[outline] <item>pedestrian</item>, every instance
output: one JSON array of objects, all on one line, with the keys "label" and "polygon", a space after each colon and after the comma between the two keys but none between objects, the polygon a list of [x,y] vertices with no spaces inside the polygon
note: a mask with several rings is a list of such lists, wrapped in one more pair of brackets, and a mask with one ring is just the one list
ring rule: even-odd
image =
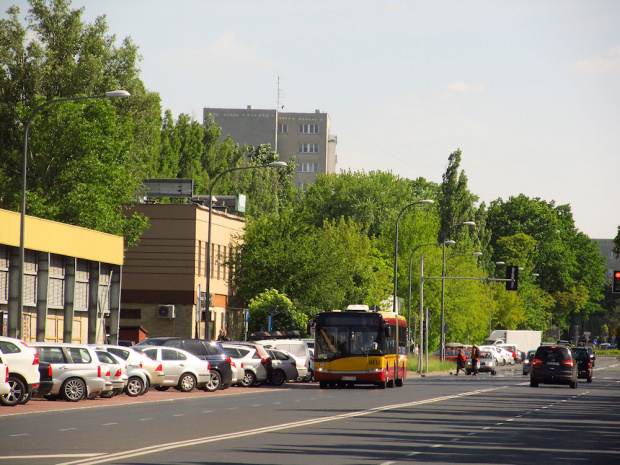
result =
[{"label": "pedestrian", "polygon": [[222,341],[224,336],[224,331],[221,329],[220,328],[217,339],[218,341]]},{"label": "pedestrian", "polygon": [[480,356],[480,350],[477,345],[474,344],[472,348],[471,356],[473,375],[477,375]]},{"label": "pedestrian", "polygon": [[459,348],[458,351],[457,358],[456,362],[457,360],[456,376],[458,376],[459,372],[460,371],[461,371],[465,372],[466,358],[466,357],[461,348]]},{"label": "pedestrian", "polygon": [[222,339],[220,340],[225,341],[230,341],[230,339],[227,335],[227,331],[225,330],[223,330],[222,335]]}]

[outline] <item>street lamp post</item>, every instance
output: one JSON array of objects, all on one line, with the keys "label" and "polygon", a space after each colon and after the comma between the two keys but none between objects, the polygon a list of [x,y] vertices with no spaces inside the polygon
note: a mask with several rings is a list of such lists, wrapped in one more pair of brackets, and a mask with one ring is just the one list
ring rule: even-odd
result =
[{"label": "street lamp post", "polygon": [[[445,238],[442,242],[442,249],[443,247],[442,256],[442,286],[441,309],[441,323],[440,331],[441,335],[440,340],[440,360],[443,362],[445,359],[445,331],[444,327],[445,321],[445,264],[446,260],[445,251],[445,245],[448,244],[455,243],[454,241],[450,241]],[[475,222],[471,221],[464,221],[466,222],[459,223],[449,228],[446,236],[448,236],[452,230],[458,226],[475,226]]]},{"label": "street lamp post", "polygon": [[130,97],[130,93],[123,90],[115,90],[101,95],[91,96],[72,97],[56,99],[43,103],[34,110],[30,116],[24,128],[24,145],[22,165],[22,181],[20,223],[19,271],[18,288],[19,302],[17,314],[15,319],[10,319],[9,324],[9,335],[17,338],[21,338],[24,298],[23,286],[24,280],[25,244],[24,240],[25,234],[26,200],[27,178],[28,133],[30,125],[37,113],[46,106],[56,103],[66,101],[74,101],[86,99],[115,98],[125,98]]},{"label": "street lamp post", "polygon": [[430,200],[422,200],[408,204],[401,210],[397,218],[396,223],[395,237],[394,266],[394,275],[393,306],[393,312],[396,313],[397,287],[397,268],[398,246],[398,227],[400,218],[404,211],[411,206],[416,205],[433,204],[434,200]]},{"label": "street lamp post", "polygon": [[[230,172],[234,171],[250,169],[269,168],[281,168],[287,166],[286,162],[279,161],[277,162],[273,162],[266,165],[251,166],[247,166],[231,168],[220,173],[214,180],[210,188],[209,205],[208,232],[208,239],[206,261],[207,259],[206,275],[206,293],[207,301],[206,308],[207,312],[210,311],[211,303],[211,291],[210,287],[211,269],[211,243],[212,221],[213,199],[213,194],[214,188],[218,180],[224,175]],[[206,336],[206,323],[205,325],[205,338]]]},{"label": "street lamp post", "polygon": [[[423,244],[418,246],[414,248],[410,256],[409,265],[409,278],[408,301],[408,346],[411,342],[411,321],[412,307],[411,303],[412,283],[412,261],[414,253],[419,249],[426,246],[439,245],[439,243],[431,243],[427,244]],[[419,343],[419,350],[421,350],[421,340]]]}]

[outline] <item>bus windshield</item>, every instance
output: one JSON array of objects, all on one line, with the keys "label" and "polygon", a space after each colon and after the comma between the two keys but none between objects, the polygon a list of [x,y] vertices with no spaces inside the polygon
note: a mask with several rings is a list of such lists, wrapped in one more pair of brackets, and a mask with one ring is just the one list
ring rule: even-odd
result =
[{"label": "bus windshield", "polygon": [[321,326],[316,334],[316,344],[317,344],[315,357],[319,359],[327,359],[353,356],[374,355],[381,355],[385,353],[385,340],[381,330],[381,326]]}]

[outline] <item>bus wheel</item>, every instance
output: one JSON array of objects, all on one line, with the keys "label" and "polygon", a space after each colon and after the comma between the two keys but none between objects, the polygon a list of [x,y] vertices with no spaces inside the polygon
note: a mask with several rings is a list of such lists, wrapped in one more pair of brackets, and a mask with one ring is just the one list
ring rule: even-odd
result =
[{"label": "bus wheel", "polygon": [[394,380],[390,380],[388,381],[387,382],[387,387],[389,388],[393,388],[394,386]]},{"label": "bus wheel", "polygon": [[346,387],[347,385],[347,383],[340,381],[342,382],[338,382],[337,385],[338,389],[341,389]]},{"label": "bus wheel", "polygon": [[377,383],[377,387],[380,389],[385,389],[386,387],[386,382],[382,381],[384,382],[381,382]]},{"label": "bus wheel", "polygon": [[319,384],[320,389],[327,389],[328,387],[328,383],[325,381],[320,381]]},{"label": "bus wheel", "polygon": [[403,385],[403,379],[399,379],[401,378],[397,379],[396,378],[395,383],[396,387],[402,387]]}]

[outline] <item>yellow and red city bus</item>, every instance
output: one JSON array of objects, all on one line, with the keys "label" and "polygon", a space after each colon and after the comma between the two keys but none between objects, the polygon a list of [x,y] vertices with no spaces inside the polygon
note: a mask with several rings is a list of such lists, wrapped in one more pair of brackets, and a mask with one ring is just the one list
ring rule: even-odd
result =
[{"label": "yellow and red city bus", "polygon": [[375,384],[380,388],[402,386],[407,373],[406,343],[407,323],[404,317],[392,312],[369,311],[367,306],[349,306],[346,311],[323,312],[317,315],[315,322],[315,351],[314,355],[315,371],[315,380],[319,381],[321,388],[334,387],[351,387],[356,384]]}]

